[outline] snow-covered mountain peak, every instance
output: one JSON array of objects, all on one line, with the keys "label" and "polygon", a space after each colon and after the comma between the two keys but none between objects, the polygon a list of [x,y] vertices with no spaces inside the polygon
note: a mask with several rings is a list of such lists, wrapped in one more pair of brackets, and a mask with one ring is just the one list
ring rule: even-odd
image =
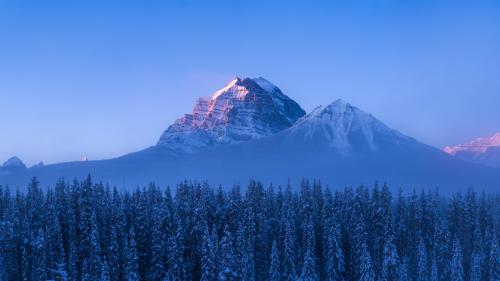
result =
[{"label": "snow-covered mountain peak", "polygon": [[316,108],[310,113],[298,120],[294,126],[288,130],[295,135],[301,135],[311,141],[319,141],[341,152],[346,152],[358,149],[367,149],[373,151],[384,145],[391,144],[395,144],[399,145],[404,140],[409,140],[411,139],[390,128],[371,115],[341,99],[339,99],[324,107],[320,106]]},{"label": "snow-covered mountain peak", "polygon": [[443,151],[449,154],[460,158],[469,161],[492,167],[500,168],[500,132],[488,137],[476,138],[468,142],[461,144],[453,146],[448,146],[444,147]]},{"label": "snow-covered mountain peak", "polygon": [[461,144],[452,146],[448,146],[444,147],[443,151],[449,154],[460,158],[469,161],[481,164],[487,166],[495,167],[500,168],[500,133],[497,133],[491,136],[476,138],[468,142]]},{"label": "snow-covered mountain peak", "polygon": [[223,144],[228,144],[251,140],[271,135],[291,126],[301,117],[305,114],[304,110],[294,101],[282,93],[280,89],[262,77],[256,78],[241,78],[237,77],[207,98],[198,98],[194,108],[192,114],[185,114],[166,130],[159,140],[158,145],[175,151],[186,152],[193,152],[203,148]]},{"label": "snow-covered mountain peak", "polygon": [[476,138],[471,141],[466,143],[453,146],[446,146],[443,150],[449,154],[454,155],[461,153],[466,153],[479,154],[483,153],[492,148],[500,147],[500,133],[497,133],[489,137]]},{"label": "snow-covered mountain peak", "polygon": [[15,156],[10,158],[5,162],[3,163],[3,167],[25,167],[25,165],[21,159]]}]

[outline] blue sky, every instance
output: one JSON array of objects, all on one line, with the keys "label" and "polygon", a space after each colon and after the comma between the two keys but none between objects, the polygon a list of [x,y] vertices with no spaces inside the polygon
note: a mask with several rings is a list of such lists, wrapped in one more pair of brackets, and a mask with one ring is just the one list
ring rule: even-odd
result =
[{"label": "blue sky", "polygon": [[317,106],[342,98],[371,113],[389,125],[424,142],[439,147],[500,131],[500,1],[187,1],[34,1],[0,0],[0,162],[15,154],[30,164],[42,161],[48,163],[77,160],[85,155],[90,159],[109,158],[153,145],[166,127],[183,113],[191,111],[196,97],[209,95],[235,76],[262,76],[273,82],[308,111]]}]

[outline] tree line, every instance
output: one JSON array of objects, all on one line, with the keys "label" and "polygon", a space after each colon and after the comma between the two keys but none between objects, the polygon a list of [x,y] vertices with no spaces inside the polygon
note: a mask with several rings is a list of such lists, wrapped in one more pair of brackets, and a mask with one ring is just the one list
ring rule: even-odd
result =
[{"label": "tree line", "polygon": [[316,280],[341,281],[500,281],[500,251],[498,245],[500,226],[500,195],[496,193],[478,193],[472,189],[444,197],[436,190],[391,193],[387,185],[332,190],[318,182],[303,181],[296,186],[265,186],[252,180],[243,189],[236,185],[229,189],[213,188],[205,183],[182,182],[172,191],[168,187],[163,189],[152,184],[131,192],[118,190],[102,183],[93,183],[90,176],[82,181],[66,182],[62,179],[52,188],[41,188],[35,177],[24,192],[16,191],[14,195],[8,187],[0,187],[0,281],[9,280],[37,281],[48,280],[98,280],[107,281],[200,280],[204,281],[227,280],[311,281]]}]

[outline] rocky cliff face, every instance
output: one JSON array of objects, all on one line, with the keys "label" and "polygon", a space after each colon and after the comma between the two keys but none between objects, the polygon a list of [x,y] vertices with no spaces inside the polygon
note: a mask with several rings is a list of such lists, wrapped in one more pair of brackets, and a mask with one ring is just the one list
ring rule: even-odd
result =
[{"label": "rocky cliff face", "polygon": [[280,89],[263,78],[247,79],[236,78],[223,88],[214,93],[211,97],[198,99],[193,110],[192,114],[187,114],[180,118],[163,133],[157,145],[178,152],[192,153],[201,149],[222,144],[232,144],[257,139],[271,135],[290,127],[301,117],[305,115],[304,110],[294,101],[282,93]]}]

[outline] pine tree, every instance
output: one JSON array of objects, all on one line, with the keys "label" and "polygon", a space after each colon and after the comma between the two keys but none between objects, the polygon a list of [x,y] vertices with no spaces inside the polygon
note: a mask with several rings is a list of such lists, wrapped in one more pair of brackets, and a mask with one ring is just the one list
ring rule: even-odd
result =
[{"label": "pine tree", "polygon": [[166,239],[162,228],[163,221],[165,220],[162,206],[156,205],[153,210],[153,220],[151,242],[151,266],[147,275],[148,279],[152,281],[159,280],[165,276],[166,276],[166,271],[164,265],[164,257],[166,257],[165,248],[165,244]]},{"label": "pine tree", "polygon": [[500,279],[500,250],[496,236],[493,236],[492,239],[489,262],[488,266],[489,268],[489,281],[499,281]]},{"label": "pine tree", "polygon": [[270,281],[280,281],[281,279],[280,263],[277,245],[276,240],[274,240],[272,246],[270,259],[269,280]]},{"label": "pine tree", "polygon": [[220,266],[217,280],[237,280],[237,270],[235,262],[235,259],[232,242],[232,236],[227,225],[226,225],[224,229],[223,237],[220,243],[220,249],[219,262]]},{"label": "pine tree", "polygon": [[208,224],[205,224],[205,229],[203,237],[202,251],[201,264],[201,281],[211,281],[216,280],[216,253],[215,244],[213,240],[213,237],[208,228]]},{"label": "pine tree", "polygon": [[405,281],[412,280],[412,279],[409,272],[409,266],[408,257],[404,257],[400,263],[399,274],[399,281]]},{"label": "pine tree", "polygon": [[[354,213],[354,230],[352,258],[354,265],[353,264],[355,279],[358,281],[374,281],[375,279],[373,268],[372,259],[369,252],[368,247],[366,240],[367,235],[366,231],[365,222],[363,214],[364,213],[363,208],[363,199],[358,195],[355,200]],[[360,190],[361,195],[364,191]]]},{"label": "pine tree", "polygon": [[0,254],[0,281],[8,281],[8,277],[5,266],[3,257]]},{"label": "pine tree", "polygon": [[389,237],[385,243],[384,248],[383,256],[382,269],[380,275],[380,280],[389,281],[397,281],[399,274],[398,269],[399,271],[399,259],[396,247],[393,243],[392,236],[389,235]]},{"label": "pine tree", "polygon": [[435,256],[435,254],[433,258],[432,257],[431,270],[430,277],[430,281],[439,281],[439,277],[438,268]]},{"label": "pine tree", "polygon": [[102,265],[100,276],[100,281],[111,281],[110,274],[110,270],[107,261],[104,261]]},{"label": "pine tree", "polygon": [[342,281],[343,279],[342,273],[344,273],[345,267],[344,257],[340,241],[340,230],[338,226],[339,224],[334,213],[328,217],[324,219],[325,223],[325,228],[323,240],[324,242],[324,256],[326,280],[331,281]]},{"label": "pine tree", "polygon": [[136,281],[140,280],[139,273],[139,259],[136,246],[135,235],[135,231],[133,227],[134,226],[132,226],[129,232],[129,240],[127,252],[127,258],[126,269],[125,280],[128,281]]},{"label": "pine tree", "polygon": [[291,210],[287,210],[285,221],[284,253],[283,259],[283,277],[285,281],[295,281],[297,277],[296,264],[296,235],[295,224],[293,219]]},{"label": "pine tree", "polygon": [[315,251],[314,242],[315,235],[314,234],[314,230],[311,219],[308,219],[306,226],[305,233],[306,247],[304,260],[301,274],[299,280],[302,281],[312,281],[319,280],[319,275],[318,273],[317,264],[314,251]]},{"label": "pine tree", "polygon": [[91,220],[90,225],[91,223],[90,230],[90,251],[88,257],[88,264],[90,272],[92,278],[95,279],[99,278],[99,275],[101,267],[101,256],[100,239],[98,230],[97,225],[96,216],[95,212],[92,212]]},{"label": "pine tree", "polygon": [[75,244],[75,240],[73,238],[70,242],[68,258],[67,266],[68,270],[68,279],[72,281],[75,281],[79,279],[78,276],[78,270],[77,265],[78,257],[77,248]]},{"label": "pine tree", "polygon": [[453,243],[453,249],[452,258],[450,264],[451,276],[451,280],[458,281],[463,281],[464,279],[464,272],[462,264],[463,260],[462,259],[462,250],[460,245],[458,239],[455,239]]},{"label": "pine tree", "polygon": [[479,245],[474,246],[474,247],[470,261],[470,272],[469,277],[470,281],[481,281],[481,273],[482,255],[481,248],[480,250]]},{"label": "pine tree", "polygon": [[93,274],[90,269],[90,267],[87,260],[88,259],[84,259],[82,263],[82,268],[81,281],[92,281],[97,280],[99,279],[94,279],[92,276]]},{"label": "pine tree", "polygon": [[44,281],[47,279],[46,264],[46,254],[44,248],[45,239],[43,231],[39,229],[32,243],[32,256],[33,260],[31,272],[31,281]]},{"label": "pine tree", "polygon": [[428,280],[427,259],[427,253],[423,239],[420,239],[418,246],[417,258],[416,281],[426,281]]},{"label": "pine tree", "polygon": [[169,280],[174,281],[181,281],[186,279],[184,269],[184,256],[183,258],[184,251],[183,240],[184,234],[182,225],[180,224],[180,220],[176,212],[173,217],[172,224],[172,233],[170,233],[167,239],[167,253],[168,273]]}]

